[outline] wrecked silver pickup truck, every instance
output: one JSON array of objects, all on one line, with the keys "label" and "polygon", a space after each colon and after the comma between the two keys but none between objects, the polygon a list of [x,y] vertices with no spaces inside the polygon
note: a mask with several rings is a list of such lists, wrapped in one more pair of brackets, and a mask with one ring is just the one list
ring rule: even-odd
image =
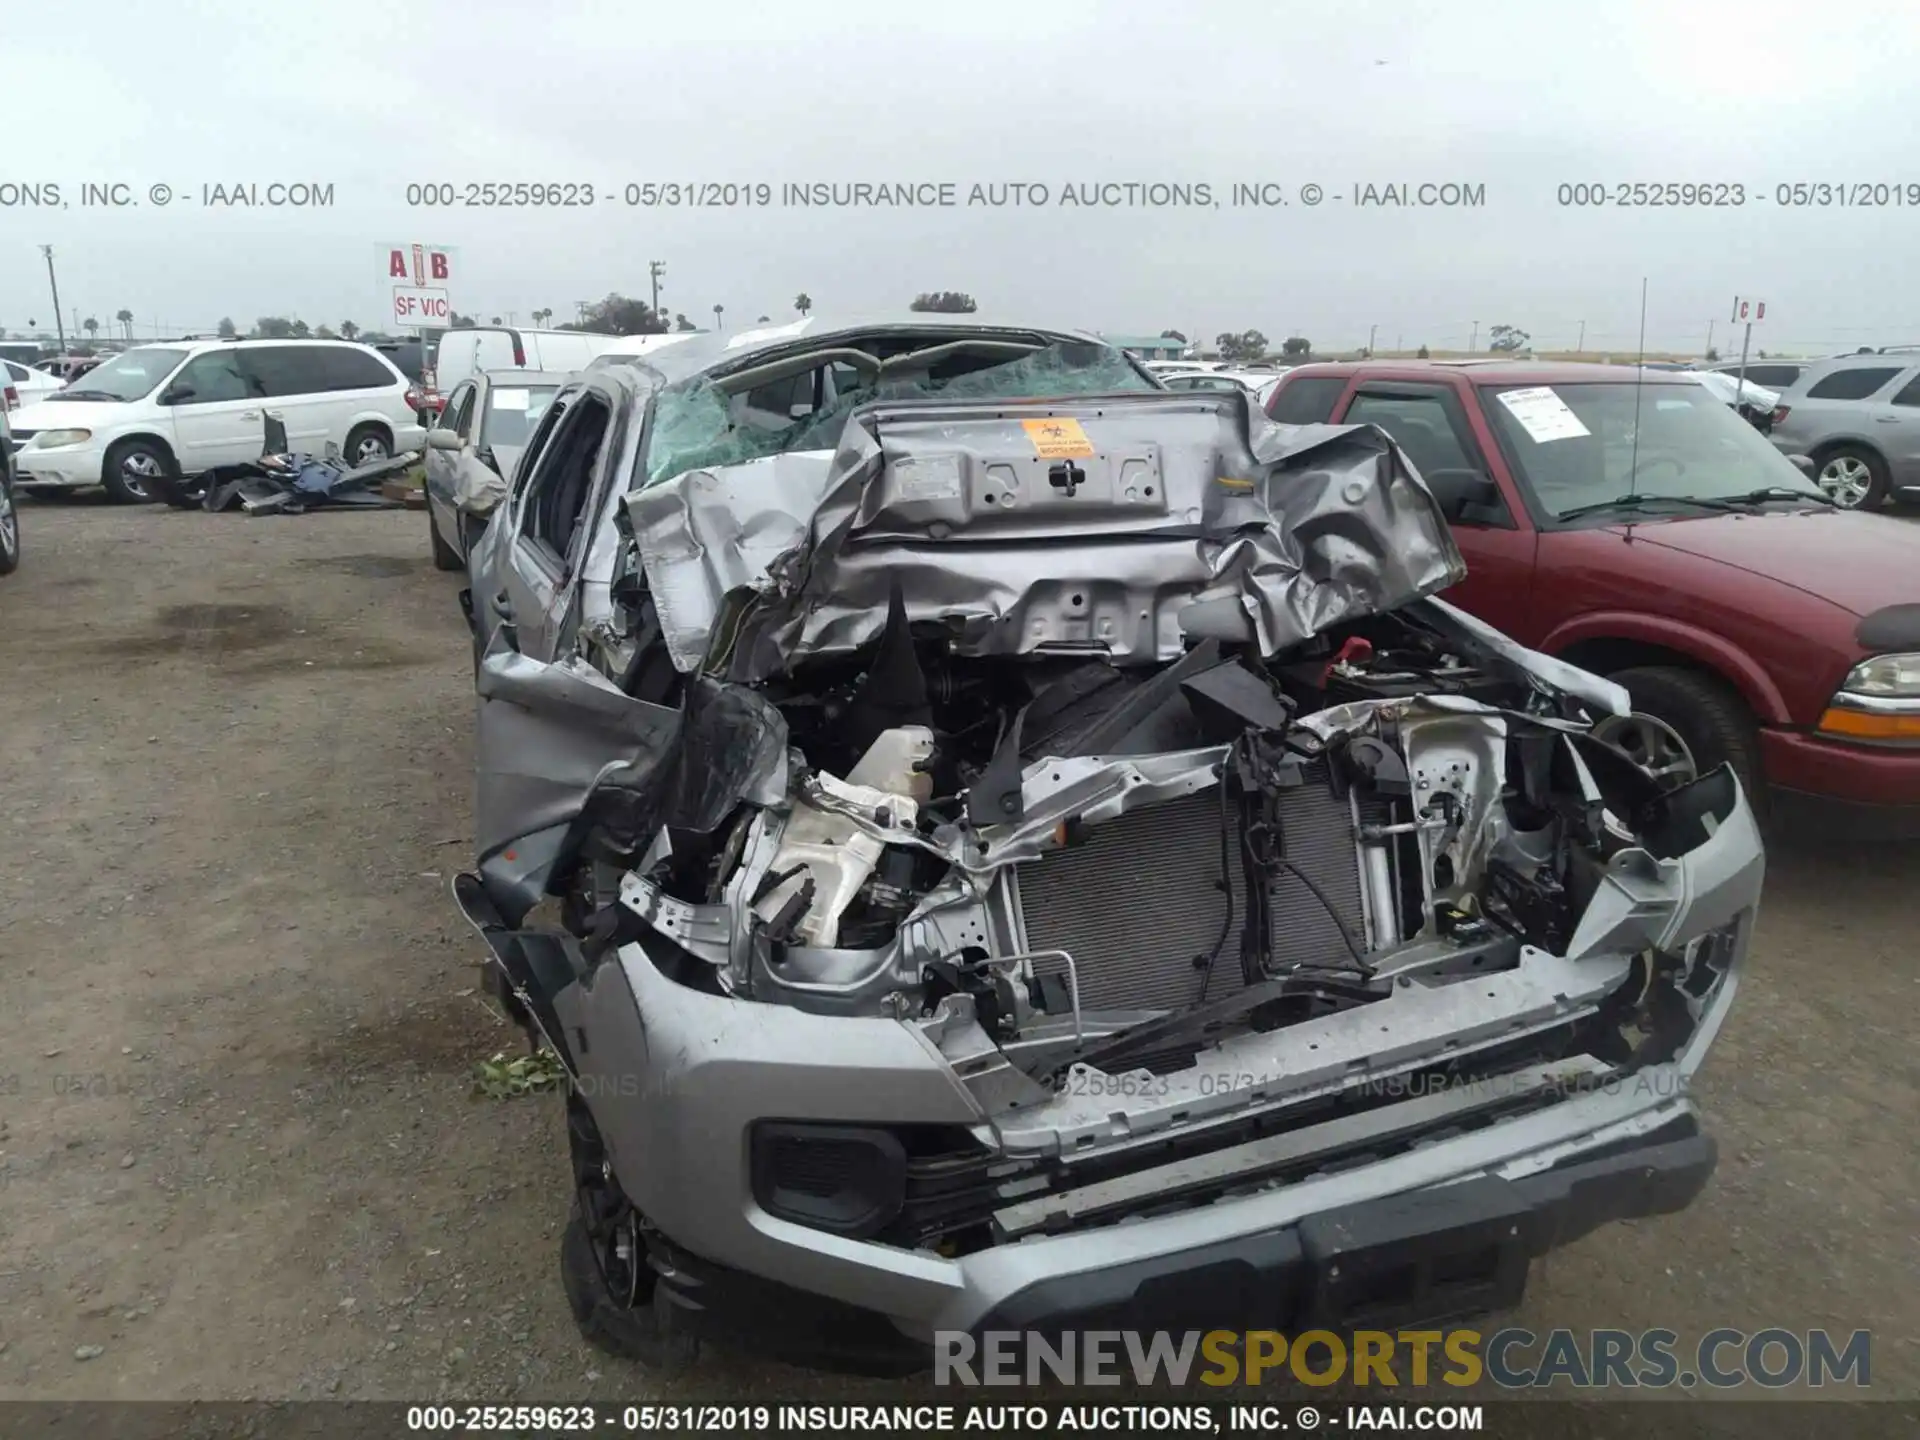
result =
[{"label": "wrecked silver pickup truck", "polygon": [[1492,1312],[1519,1299],[1532,1258],[1609,1220],[1678,1210],[1704,1186],[1716,1154],[1686,1091],[1729,1007],[1762,889],[1763,849],[1731,770],[1667,788],[1592,730],[1628,704],[1615,685],[1526,650],[1434,597],[1464,572],[1436,503],[1389,438],[1373,427],[1277,427],[1239,395],[1170,392],[1093,337],[940,315],[861,325],[814,322],[688,343],[569,383],[542,418],[503,514],[476,551],[479,864],[455,895],[491,948],[496,994],[565,1068],[575,1199],[561,1270],[581,1330],[601,1346],[663,1367],[690,1360],[700,1337],[747,1343],[797,1361],[888,1372],[923,1366],[942,1332],[1387,1327]]}]

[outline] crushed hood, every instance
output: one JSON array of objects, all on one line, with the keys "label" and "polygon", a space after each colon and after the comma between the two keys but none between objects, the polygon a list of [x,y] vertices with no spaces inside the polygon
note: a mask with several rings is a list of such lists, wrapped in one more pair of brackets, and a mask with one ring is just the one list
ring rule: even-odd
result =
[{"label": "crushed hood", "polygon": [[751,683],[783,672],[799,657],[850,653],[879,637],[896,583],[912,622],[946,627],[956,654],[1092,653],[1122,664],[1172,661],[1198,638],[1252,639],[1269,655],[1339,623],[1394,609],[1456,583],[1466,569],[1435,500],[1385,435],[1373,427],[1285,427],[1270,422],[1247,397],[1151,394],[1033,402],[876,404],[852,412],[833,451],[793,452],[681,474],[626,497],[636,541],[674,666]]}]

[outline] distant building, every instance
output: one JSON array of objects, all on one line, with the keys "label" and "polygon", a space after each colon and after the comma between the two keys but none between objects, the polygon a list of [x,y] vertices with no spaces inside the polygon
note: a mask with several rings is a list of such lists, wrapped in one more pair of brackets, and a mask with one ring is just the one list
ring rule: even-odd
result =
[{"label": "distant building", "polygon": [[1151,337],[1103,334],[1101,338],[1110,344],[1142,360],[1187,358],[1192,348],[1189,343],[1169,337],[1155,336]]}]

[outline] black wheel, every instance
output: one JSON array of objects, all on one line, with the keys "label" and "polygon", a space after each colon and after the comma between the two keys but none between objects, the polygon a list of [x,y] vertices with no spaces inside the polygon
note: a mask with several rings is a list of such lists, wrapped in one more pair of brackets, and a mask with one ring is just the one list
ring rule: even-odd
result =
[{"label": "black wheel", "polygon": [[431,503],[426,507],[433,564],[437,570],[450,572],[463,570],[465,566],[463,557],[443,537],[438,526],[436,514]]},{"label": "black wheel", "polygon": [[674,1329],[657,1292],[659,1279],[648,1261],[643,1219],[619,1187],[584,1102],[577,1095],[568,1097],[569,1138],[576,1183],[576,1199],[561,1241],[560,1262],[563,1286],[577,1327],[588,1342],[604,1352],[629,1359],[667,1376],[686,1371],[698,1358],[697,1340]]},{"label": "black wheel", "polygon": [[113,500],[123,504],[146,504],[156,499],[157,481],[176,476],[173,458],[158,442],[141,439],[120,441],[108,451],[103,465],[102,484]]},{"label": "black wheel", "polygon": [[1886,500],[1890,484],[1890,475],[1885,461],[1872,450],[1857,445],[1842,445],[1820,452],[1816,461],[1815,481],[1840,509],[1877,510]]},{"label": "black wheel", "polygon": [[1678,667],[1635,667],[1616,672],[1610,678],[1627,689],[1636,715],[1601,726],[1605,737],[1620,746],[1669,785],[1704,774],[1724,763],[1731,765],[1756,812],[1764,808],[1764,790],[1759,767],[1756,726],[1746,703],[1729,685],[1714,676]]},{"label": "black wheel", "polygon": [[0,575],[12,574],[17,569],[20,561],[21,549],[18,514],[14,505],[11,479],[5,472],[4,456],[0,456]]},{"label": "black wheel", "polygon": [[392,458],[393,442],[390,433],[382,426],[372,423],[356,426],[348,435],[343,455],[348,467],[355,468]]}]

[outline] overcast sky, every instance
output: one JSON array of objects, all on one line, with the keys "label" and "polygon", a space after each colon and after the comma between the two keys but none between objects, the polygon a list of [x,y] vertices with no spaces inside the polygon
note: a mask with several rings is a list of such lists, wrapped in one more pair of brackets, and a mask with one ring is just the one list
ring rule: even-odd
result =
[{"label": "overcast sky", "polygon": [[[20,2],[7,7],[0,204],[0,329],[52,323],[42,244],[54,245],[63,310],[102,320],[132,308],[138,337],[278,314],[379,327],[391,303],[378,260],[382,243],[420,241],[458,246],[454,305],[484,319],[648,290],[647,261],[664,260],[663,305],[709,323],[789,317],[799,290],[824,314],[902,305],[923,289],[963,289],[991,309],[1116,333],[1247,329],[1341,344],[1461,346],[1499,322],[1525,328],[1543,346],[1633,347],[1645,275],[1650,349],[1728,347],[1733,295],[1764,297],[1773,349],[1920,341],[1920,204],[1913,90],[1920,67],[1920,10],[1887,3],[1504,3],[985,0],[905,11],[897,4],[392,3],[200,0],[190,7],[102,0],[80,5]],[[1045,207],[629,209],[628,183],[783,183],[864,181],[1008,182],[1049,186]],[[405,204],[409,182],[587,184],[600,198],[592,208],[423,210]],[[1668,210],[1560,205],[1560,184],[1743,184],[1745,207]],[[1063,186],[1134,181],[1209,185],[1219,207],[1061,207]],[[328,209],[209,209],[203,184],[332,183]],[[1481,183],[1481,208],[1356,208],[1355,184]],[[1899,208],[1781,207],[1775,187],[1798,182],[1894,186]],[[1234,183],[1277,183],[1293,203],[1277,209],[1231,207]],[[81,206],[82,183],[124,183],[138,203],[119,209]]]}]

